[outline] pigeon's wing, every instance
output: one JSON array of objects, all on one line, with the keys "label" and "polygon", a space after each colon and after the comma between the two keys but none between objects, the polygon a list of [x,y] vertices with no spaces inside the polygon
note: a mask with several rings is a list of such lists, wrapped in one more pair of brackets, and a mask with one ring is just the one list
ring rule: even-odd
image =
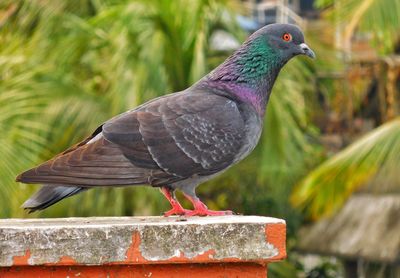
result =
[{"label": "pigeon's wing", "polygon": [[152,101],[136,109],[122,114],[108,121],[98,128],[92,136],[39,166],[25,172],[18,176],[16,180],[28,183],[38,183],[87,186],[123,185],[138,184],[165,185],[196,175],[209,175],[217,172],[227,167],[233,163],[243,140],[244,122],[235,103],[227,98],[205,93],[194,94],[175,94]]},{"label": "pigeon's wing", "polygon": [[[180,178],[186,178],[196,175],[211,175],[229,166],[234,162],[239,151],[243,144],[244,138],[245,123],[235,102],[227,98],[206,92],[184,93],[172,95],[152,102],[134,111],[125,113],[107,122],[103,127],[103,135],[110,141],[124,147],[126,156],[135,164],[144,167],[155,167],[154,163],[160,168],[173,177]],[[149,151],[140,156],[136,155],[144,146]],[[155,179],[152,184],[160,184]],[[130,150],[136,150],[131,155]],[[133,130],[132,126],[139,127]]]},{"label": "pigeon's wing", "polygon": [[167,178],[170,176],[160,169],[141,168],[136,166],[124,155],[124,151],[117,145],[105,139],[101,132],[97,136],[85,143],[81,143],[48,161],[38,166],[23,173],[17,177],[17,180],[25,183],[37,183],[70,185],[83,187],[90,186],[123,185],[140,184],[144,184],[148,183],[148,179],[154,175],[160,179]]}]

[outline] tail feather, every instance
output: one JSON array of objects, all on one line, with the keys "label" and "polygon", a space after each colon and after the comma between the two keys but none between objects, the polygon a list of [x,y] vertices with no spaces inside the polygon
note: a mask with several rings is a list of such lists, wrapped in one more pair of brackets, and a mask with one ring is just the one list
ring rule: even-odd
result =
[{"label": "tail feather", "polygon": [[88,189],[83,187],[64,186],[50,185],[43,185],[38,191],[22,204],[21,208],[27,209],[30,213],[34,212],[38,210],[42,210],[56,203],[65,198],[72,196],[81,192]]}]

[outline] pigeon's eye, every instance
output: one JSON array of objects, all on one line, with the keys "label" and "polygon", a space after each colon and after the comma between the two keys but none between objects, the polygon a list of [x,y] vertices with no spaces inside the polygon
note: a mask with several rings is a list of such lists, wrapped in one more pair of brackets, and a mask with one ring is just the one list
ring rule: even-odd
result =
[{"label": "pigeon's eye", "polygon": [[287,42],[289,42],[293,39],[292,38],[291,34],[287,33],[285,33],[282,35],[282,39]]}]

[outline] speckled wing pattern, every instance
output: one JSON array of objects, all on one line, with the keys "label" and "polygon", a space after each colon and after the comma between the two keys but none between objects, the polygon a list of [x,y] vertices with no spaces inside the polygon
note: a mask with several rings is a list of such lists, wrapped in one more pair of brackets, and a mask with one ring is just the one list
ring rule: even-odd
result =
[{"label": "speckled wing pattern", "polygon": [[45,183],[83,186],[81,187],[116,185],[149,184],[156,186],[160,186],[173,183],[197,175],[211,175],[224,169],[232,164],[243,144],[244,138],[245,123],[235,102],[225,97],[205,92],[186,92],[161,97],[111,119],[98,128],[90,137],[59,155],[37,167],[27,171],[19,176],[18,180],[27,183]]}]

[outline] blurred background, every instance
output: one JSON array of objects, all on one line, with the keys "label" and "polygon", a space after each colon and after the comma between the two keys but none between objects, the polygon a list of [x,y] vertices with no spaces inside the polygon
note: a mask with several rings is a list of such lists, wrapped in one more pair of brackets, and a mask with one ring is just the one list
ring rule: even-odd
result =
[{"label": "blurred background", "polygon": [[316,60],[299,57],[289,62],[278,79],[268,106],[263,135],[255,151],[246,159],[217,178],[198,188],[199,194],[211,209],[231,209],[239,213],[271,216],[286,219],[288,227],[288,258],[285,262],[269,265],[269,277],[400,277],[400,0],[274,0],[257,1],[221,0],[194,1],[100,0],[1,0],[0,9],[0,217],[57,217],[80,216],[157,215],[169,208],[169,204],[156,189],[144,187],[111,189],[95,189],[63,201],[43,212],[28,215],[19,207],[38,187],[30,185],[17,184],[14,180],[17,174],[51,157],[87,136],[101,123],[111,117],[157,96],[185,89],[219,64],[239,46],[251,32],[266,24],[277,22],[297,24],[306,32],[306,41],[317,54]]}]

